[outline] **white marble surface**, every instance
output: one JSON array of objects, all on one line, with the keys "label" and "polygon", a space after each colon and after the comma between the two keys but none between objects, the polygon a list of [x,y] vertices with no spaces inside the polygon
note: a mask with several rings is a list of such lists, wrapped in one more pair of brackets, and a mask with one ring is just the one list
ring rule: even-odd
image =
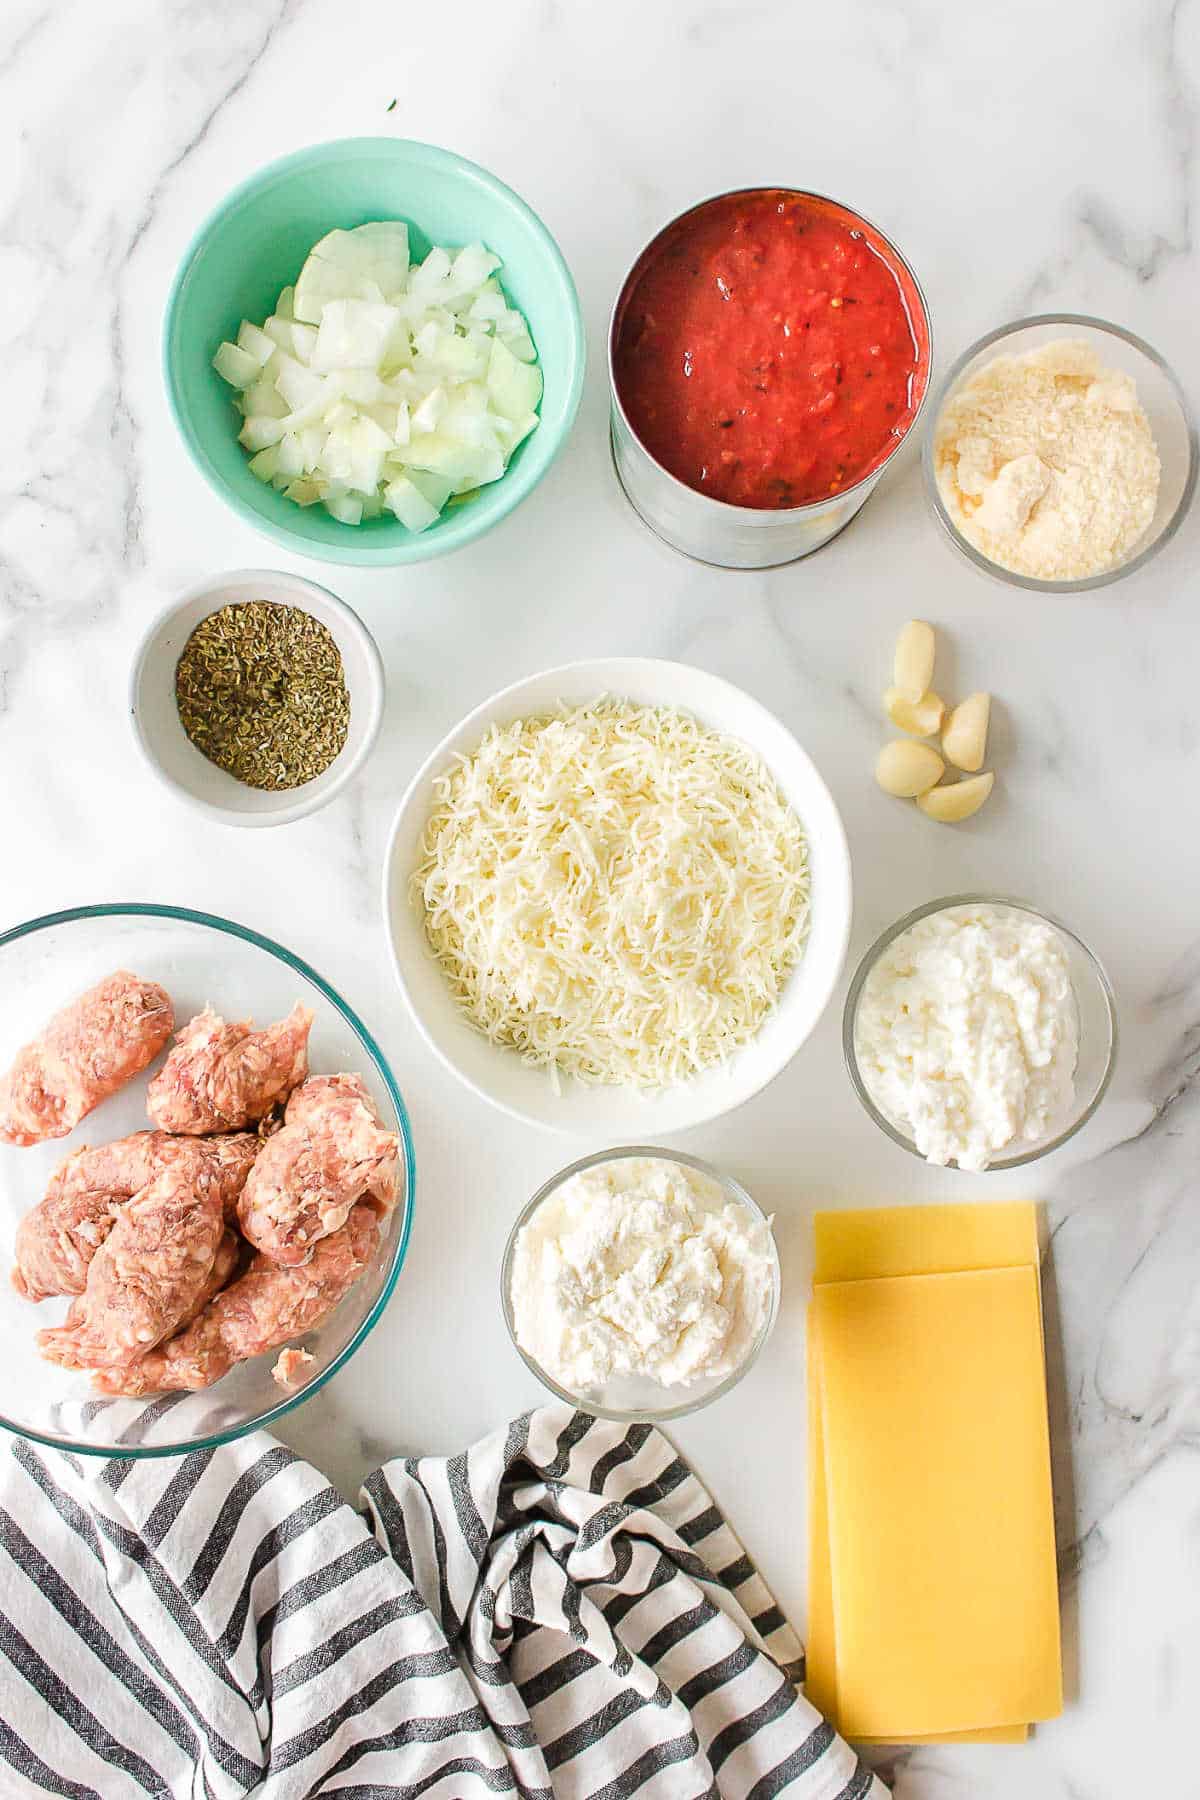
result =
[{"label": "white marble surface", "polygon": [[[846,537],[811,562],[758,576],[713,573],[674,557],[644,531],[616,491],[607,456],[603,332],[616,281],[650,231],[695,197],[745,181],[791,182],[844,196],[891,229],[925,279],[942,363],[982,330],[1035,307],[1095,310],[1144,333],[1200,393],[1194,218],[1200,11],[1161,0],[947,9],[919,0],[850,0],[842,7],[515,0],[505,7],[399,8],[363,0],[11,2],[0,41],[0,339],[5,346],[0,464],[0,908],[5,924],[71,903],[118,898],[187,902],[260,927],[316,963],[377,1029],[410,1103],[420,1166],[416,1234],[394,1307],[352,1366],[284,1432],[349,1490],[384,1452],[452,1449],[539,1397],[506,1340],[495,1289],[510,1217],[571,1148],[486,1113],[423,1055],[388,974],[376,900],[380,857],[394,803],[414,765],[456,717],[500,684],[561,659],[626,652],[687,658],[743,684],[790,722],[830,781],[851,833],[858,896],[852,956],[901,909],[945,891],[998,887],[1053,906],[1099,949],[1119,989],[1124,1050],[1112,1097],[1076,1145],[1026,1174],[975,1179],[928,1171],[887,1144],[859,1110],[840,1066],[838,1002],[790,1070],[745,1109],[685,1140],[741,1177],[777,1216],[788,1299],[770,1350],[740,1392],[677,1430],[795,1620],[803,1622],[803,1321],[811,1208],[886,1198],[1036,1195],[1054,1232],[1050,1308],[1069,1708],[1024,1749],[913,1751],[893,1772],[902,1800],[1137,1800],[1149,1792],[1199,1795],[1194,1701],[1200,1681],[1200,1204],[1200,887],[1197,560],[1200,512],[1148,572],[1101,594],[1047,603],[977,577],[937,539],[910,449]],[[577,275],[593,365],[576,434],[548,481],[496,534],[466,553],[401,573],[328,574],[379,635],[391,681],[385,733],[364,780],[320,816],[278,832],[238,833],[195,820],[153,783],[138,762],[122,711],[130,652],[151,610],[210,570],[285,559],[229,516],[187,464],[166,412],[157,363],[160,314],[169,277],[197,220],[241,175],[270,156],[325,137],[392,131],[448,144],[498,171],[544,215]],[[868,773],[882,734],[876,706],[895,626],[915,612],[944,628],[951,691],[987,683],[1001,698],[993,740],[999,793],[974,826],[942,832],[876,792]]]}]

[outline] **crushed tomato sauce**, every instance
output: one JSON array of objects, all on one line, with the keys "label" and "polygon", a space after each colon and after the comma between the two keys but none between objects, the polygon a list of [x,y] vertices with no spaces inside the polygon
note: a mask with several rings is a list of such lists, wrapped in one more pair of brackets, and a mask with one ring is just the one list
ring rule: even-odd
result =
[{"label": "crushed tomato sauce", "polygon": [[727,503],[757,509],[787,508],[826,500],[852,486],[881,462],[910,424],[921,402],[928,373],[927,330],[913,279],[859,223],[832,203],[776,189],[723,196],[683,216],[652,244],[628,283],[614,330],[613,367],[617,393],[631,427],[654,459],[689,487]]}]

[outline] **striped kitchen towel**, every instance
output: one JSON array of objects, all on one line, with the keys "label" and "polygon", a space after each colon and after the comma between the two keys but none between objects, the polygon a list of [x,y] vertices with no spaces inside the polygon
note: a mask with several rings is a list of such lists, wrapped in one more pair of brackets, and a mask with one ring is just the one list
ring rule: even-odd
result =
[{"label": "striped kitchen towel", "polygon": [[809,1800],[884,1800],[885,1790],[799,1694],[788,1672],[801,1647],[710,1496],[661,1433],[547,1406],[454,1457],[393,1460],[368,1479],[360,1517],[317,1471],[260,1431],[226,1447],[169,1460],[81,1460],[15,1440],[0,1460],[0,1755],[0,1793],[108,1800],[152,1794],[178,1800],[298,1800],[334,1794],[353,1800],[478,1800],[485,1796],[765,1800],[780,1793]]}]

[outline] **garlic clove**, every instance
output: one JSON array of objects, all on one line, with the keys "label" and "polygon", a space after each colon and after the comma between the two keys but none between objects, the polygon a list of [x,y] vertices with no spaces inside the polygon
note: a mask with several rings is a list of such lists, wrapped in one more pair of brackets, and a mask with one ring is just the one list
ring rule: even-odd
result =
[{"label": "garlic clove", "polygon": [[935,692],[929,690],[915,703],[908,700],[895,685],[885,691],[883,698],[884,709],[889,719],[897,728],[918,737],[934,736],[941,727],[945,711],[945,704]]},{"label": "garlic clove", "polygon": [[936,640],[933,628],[925,621],[911,620],[905,624],[900,633],[895,647],[893,682],[902,697],[914,705],[920,702],[932,684],[936,649]]},{"label": "garlic clove", "polygon": [[875,771],[877,783],[886,793],[899,798],[914,798],[933,788],[944,772],[945,766],[941,757],[931,746],[908,739],[893,740],[880,752]]},{"label": "garlic clove", "polygon": [[994,785],[994,773],[986,772],[963,781],[934,787],[916,796],[916,804],[925,815],[941,823],[960,823],[978,812],[990,794]]},{"label": "garlic clove", "polygon": [[985,692],[975,692],[953,709],[945,725],[942,736],[942,748],[947,759],[959,769],[973,773],[981,769],[985,755],[990,713],[990,695]]}]

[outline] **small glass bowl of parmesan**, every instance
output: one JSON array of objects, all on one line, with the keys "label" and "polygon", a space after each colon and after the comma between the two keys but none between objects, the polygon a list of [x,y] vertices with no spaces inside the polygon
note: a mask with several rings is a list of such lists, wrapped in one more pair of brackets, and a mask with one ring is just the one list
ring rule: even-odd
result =
[{"label": "small glass bowl of parmesan", "polygon": [[507,1241],[501,1272],[502,1308],[512,1342],[528,1368],[554,1395],[593,1415],[617,1420],[666,1421],[696,1411],[730,1391],[751,1369],[771,1334],[780,1305],[780,1267],[770,1219],[739,1183],[696,1157],[646,1146],[628,1146],[586,1156],[553,1175],[521,1210]]},{"label": "small glass bowl of parmesan", "polygon": [[1182,387],[1166,361],[1145,340],[1114,324],[1086,315],[1058,312],[1025,318],[989,332],[968,348],[949,370],[932,408],[922,450],[926,491],[935,517],[952,544],[979,570],[1010,585],[1056,594],[1087,591],[1126,577],[1144,566],[1174,536],[1192,503],[1199,464],[1195,426]]}]

